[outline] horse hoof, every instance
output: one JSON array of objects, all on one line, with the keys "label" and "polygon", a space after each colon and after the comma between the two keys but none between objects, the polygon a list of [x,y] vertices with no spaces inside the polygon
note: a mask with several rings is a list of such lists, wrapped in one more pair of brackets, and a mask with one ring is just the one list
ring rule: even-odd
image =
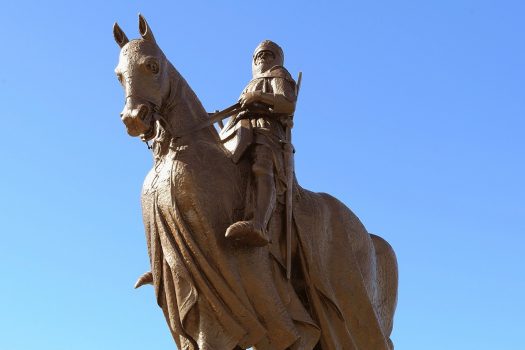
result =
[{"label": "horse hoof", "polygon": [[256,227],[252,221],[240,221],[228,226],[230,227],[226,230],[225,237],[227,238],[248,246],[259,247],[266,246],[269,242],[269,241],[265,234],[263,229]]}]

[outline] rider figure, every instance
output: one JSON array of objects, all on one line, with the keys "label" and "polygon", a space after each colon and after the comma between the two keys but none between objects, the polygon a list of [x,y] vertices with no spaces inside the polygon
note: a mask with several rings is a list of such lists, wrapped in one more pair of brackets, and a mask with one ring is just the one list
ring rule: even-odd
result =
[{"label": "rider figure", "polygon": [[252,73],[253,77],[240,96],[239,101],[244,110],[231,120],[231,126],[238,130],[242,123],[251,129],[249,137],[240,137],[236,148],[233,154],[234,161],[238,161],[243,154],[247,154],[251,161],[252,178],[255,188],[255,198],[253,212],[253,218],[249,220],[236,222],[229,227],[226,232],[226,237],[241,241],[246,244],[254,246],[265,246],[269,241],[267,230],[268,223],[276,204],[277,198],[281,198],[285,190],[286,179],[283,155],[283,146],[286,141],[286,127],[292,128],[292,119],[295,109],[296,97],[296,84],[287,70],[283,67],[284,57],[282,49],[274,42],[266,40],[258,45],[253,54],[252,67]]}]

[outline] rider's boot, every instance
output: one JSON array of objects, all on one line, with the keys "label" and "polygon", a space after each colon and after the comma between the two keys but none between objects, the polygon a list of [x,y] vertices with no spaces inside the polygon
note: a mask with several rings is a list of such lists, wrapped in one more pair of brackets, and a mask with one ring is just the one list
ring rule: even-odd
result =
[{"label": "rider's boot", "polygon": [[252,220],[244,221],[240,221],[233,224],[227,229],[225,236],[230,239],[236,240],[240,243],[250,246],[264,246],[268,244],[269,240],[267,230],[267,226],[274,207],[276,192],[274,182],[273,174],[259,173],[254,174],[256,185],[256,206],[254,209],[254,216]]}]

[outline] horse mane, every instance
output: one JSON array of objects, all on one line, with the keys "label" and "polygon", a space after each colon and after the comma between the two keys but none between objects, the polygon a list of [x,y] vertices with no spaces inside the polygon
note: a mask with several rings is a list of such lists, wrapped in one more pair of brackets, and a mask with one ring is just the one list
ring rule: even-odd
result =
[{"label": "horse mane", "polygon": [[[175,130],[183,130],[199,123],[203,122],[209,118],[209,114],[205,109],[200,100],[186,80],[169,60],[165,57],[167,65],[170,88],[170,93],[165,102],[169,105],[171,110],[166,116],[171,126]],[[204,136],[208,142],[219,148],[227,158],[231,158],[231,153],[224,145],[215,126],[212,125],[195,132],[193,135],[199,134]]]}]

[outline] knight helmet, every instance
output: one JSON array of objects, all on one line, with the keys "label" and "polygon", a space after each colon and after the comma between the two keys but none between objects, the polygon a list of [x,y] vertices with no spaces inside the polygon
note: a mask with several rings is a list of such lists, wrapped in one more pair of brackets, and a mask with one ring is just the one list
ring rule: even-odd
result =
[{"label": "knight helmet", "polygon": [[[253,54],[252,59],[252,71],[254,75],[259,74],[275,66],[282,66],[284,63],[284,55],[283,51],[279,45],[274,42],[270,40],[264,40],[257,46]],[[269,51],[273,53],[274,59],[270,67],[260,67],[256,66],[255,61],[257,54],[262,51]]]}]

